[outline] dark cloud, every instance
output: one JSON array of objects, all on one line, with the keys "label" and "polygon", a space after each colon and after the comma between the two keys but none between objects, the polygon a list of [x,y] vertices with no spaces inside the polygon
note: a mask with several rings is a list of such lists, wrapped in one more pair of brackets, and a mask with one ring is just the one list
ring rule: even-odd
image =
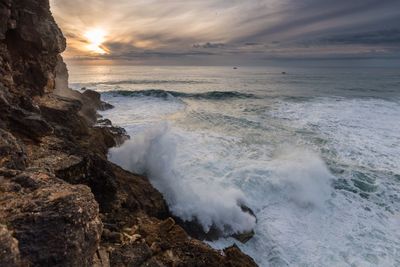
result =
[{"label": "dark cloud", "polygon": [[225,44],[223,43],[212,43],[208,42],[204,44],[195,44],[194,43],[193,48],[207,48],[205,49],[209,48],[213,49],[214,48],[224,48],[225,46]]},{"label": "dark cloud", "polygon": [[323,38],[308,42],[318,45],[341,44],[354,44],[377,45],[400,45],[400,29],[386,29],[388,30],[383,30],[363,32],[358,33],[344,34],[338,34]]}]

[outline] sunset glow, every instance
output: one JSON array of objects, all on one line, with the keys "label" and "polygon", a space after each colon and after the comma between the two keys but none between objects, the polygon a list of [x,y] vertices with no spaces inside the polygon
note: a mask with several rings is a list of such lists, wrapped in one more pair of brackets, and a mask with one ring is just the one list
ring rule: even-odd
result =
[{"label": "sunset glow", "polygon": [[90,52],[98,54],[107,54],[107,52],[103,46],[103,44],[105,41],[106,32],[99,28],[98,28],[87,31],[84,36],[87,40],[88,44],[86,47]]}]

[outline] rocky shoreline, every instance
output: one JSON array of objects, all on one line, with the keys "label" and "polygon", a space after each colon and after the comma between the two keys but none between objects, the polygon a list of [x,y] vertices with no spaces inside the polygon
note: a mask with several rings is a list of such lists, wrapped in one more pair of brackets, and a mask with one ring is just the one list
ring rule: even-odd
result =
[{"label": "rocky shoreline", "polygon": [[60,54],[65,50],[66,41],[51,14],[48,1],[22,0],[0,0],[0,266],[226,266],[256,266],[255,262],[234,246],[218,252],[204,243],[191,237],[173,219],[162,196],[149,182],[147,178],[127,172],[107,160],[108,149],[121,143],[128,138],[124,130],[113,126],[109,120],[101,120],[96,111],[112,107],[100,101],[100,96],[91,90],[81,93],[68,89],[68,75]]}]

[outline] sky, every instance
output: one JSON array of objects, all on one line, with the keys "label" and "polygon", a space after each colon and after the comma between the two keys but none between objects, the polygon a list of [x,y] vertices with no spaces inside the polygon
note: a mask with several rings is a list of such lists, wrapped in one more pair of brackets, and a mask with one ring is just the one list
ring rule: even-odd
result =
[{"label": "sky", "polygon": [[400,59],[400,0],[208,0],[116,0],[112,1],[100,0],[50,0],[53,13],[57,22],[67,38],[68,48],[63,56],[70,59],[127,60],[139,63],[154,62],[208,63],[213,64],[223,63],[230,64],[249,62],[260,63],[270,60],[313,59],[366,59],[371,58]]}]

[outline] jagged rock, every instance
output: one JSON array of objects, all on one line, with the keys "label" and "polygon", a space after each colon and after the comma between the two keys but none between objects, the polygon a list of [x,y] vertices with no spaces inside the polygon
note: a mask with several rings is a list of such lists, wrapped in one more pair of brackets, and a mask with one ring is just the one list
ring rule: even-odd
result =
[{"label": "jagged rock", "polygon": [[29,95],[41,95],[54,89],[54,79],[55,67],[57,63],[57,55],[65,50],[66,42],[61,32],[50,13],[48,1],[40,1],[24,0],[16,1],[8,0],[6,1],[2,0],[0,7],[0,13],[6,16],[1,16],[0,25],[0,41],[0,51],[5,51],[0,54],[5,62],[2,67],[7,65],[11,72],[13,84],[12,85],[14,91],[22,90]]},{"label": "jagged rock", "polygon": [[256,266],[256,264],[252,258],[246,255],[244,255],[236,245],[227,248],[223,250],[228,262],[228,265],[234,267],[249,267]]},{"label": "jagged rock", "polygon": [[77,136],[88,135],[89,131],[87,121],[83,117],[78,114],[82,107],[82,103],[77,100],[69,98],[57,96],[50,96],[43,99],[39,102],[40,109],[43,117],[54,126],[55,129],[62,135],[73,136]]},{"label": "jagged rock", "polygon": [[[225,234],[219,229],[213,225],[209,228],[208,232],[205,232],[203,227],[196,218],[191,221],[184,221],[178,217],[174,217],[177,222],[192,236],[198,239],[202,240],[213,241],[217,240],[222,237],[232,237],[236,239],[242,243],[248,242],[255,234],[254,230],[250,230],[245,232],[237,233],[230,235]],[[257,220],[255,213],[247,206],[242,204],[240,206],[243,212],[249,213],[251,215]]]},{"label": "jagged rock", "polygon": [[4,167],[12,169],[21,169],[21,170],[26,168],[26,156],[24,151],[23,146],[11,133],[4,130],[0,129],[0,167]]},{"label": "jagged rock", "polygon": [[106,121],[100,120],[100,122],[95,125],[95,128],[98,128],[102,132],[104,140],[104,142],[107,146],[108,147],[120,146],[121,145],[126,141],[130,139],[129,135],[127,134],[126,130],[120,127],[113,126],[112,124],[107,124],[107,119]]},{"label": "jagged rock", "polygon": [[124,245],[121,247],[113,251],[110,256],[110,260],[111,266],[119,267],[130,266],[140,266],[153,255],[150,248],[146,243],[139,242],[137,243]]},{"label": "jagged rock", "polygon": [[124,247],[121,252],[118,248],[112,253],[128,255],[140,252],[140,260],[147,259],[142,266],[223,266],[250,267],[257,266],[255,262],[249,257],[244,255],[237,247],[228,248],[223,252],[214,250],[209,246],[195,239],[191,239],[183,229],[171,218],[162,221],[152,218],[142,217],[139,221],[137,227],[133,228],[143,239]]},{"label": "jagged rock", "polygon": [[103,111],[114,108],[112,105],[101,100],[101,96],[98,92],[88,89],[83,92],[83,96],[91,101],[92,105],[96,108],[95,109]]},{"label": "jagged rock", "polygon": [[45,120],[38,114],[28,114],[19,109],[18,114],[13,114],[11,118],[10,117],[11,123],[11,128],[15,131],[30,137],[34,139],[40,138],[53,132],[53,129],[46,120]]}]

